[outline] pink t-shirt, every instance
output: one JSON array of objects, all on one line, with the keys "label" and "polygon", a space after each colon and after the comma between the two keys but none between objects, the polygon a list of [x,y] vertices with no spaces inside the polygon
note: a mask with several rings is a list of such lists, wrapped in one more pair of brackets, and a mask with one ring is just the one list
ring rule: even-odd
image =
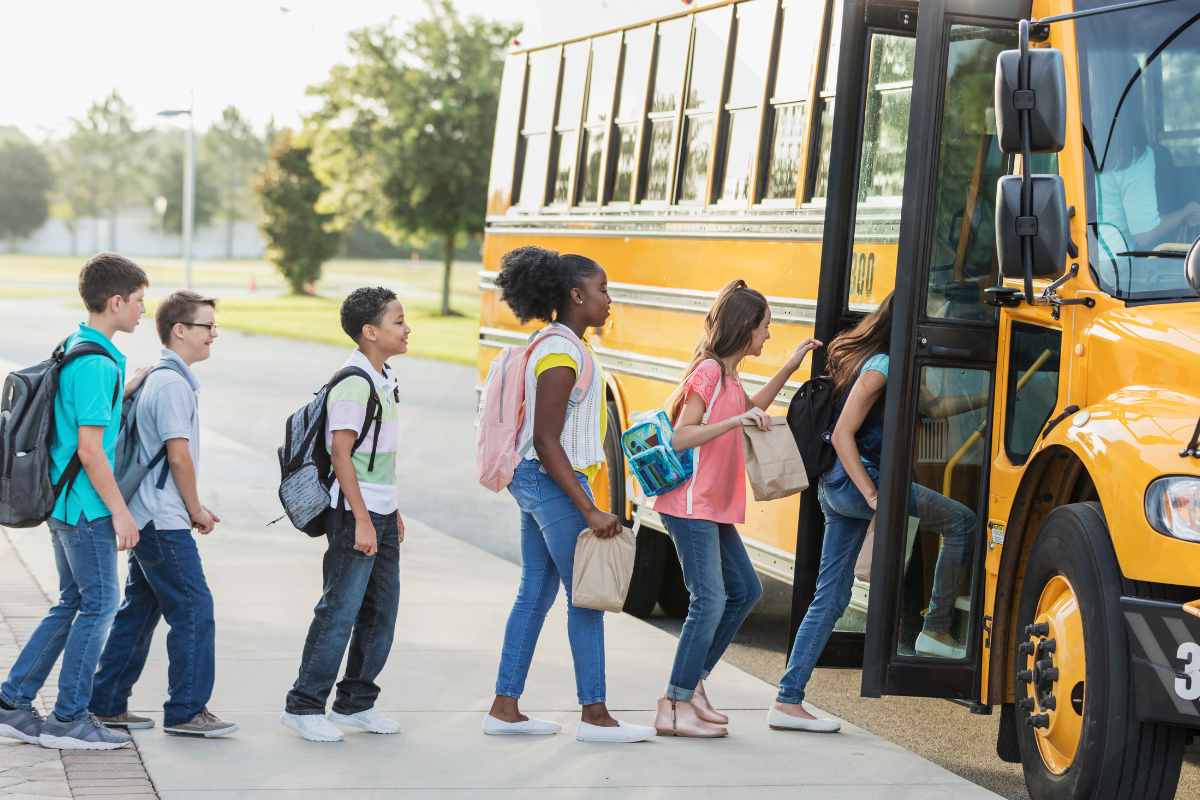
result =
[{"label": "pink t-shirt", "polygon": [[[693,450],[694,472],[692,479],[673,490],[656,498],[654,505],[655,511],[673,516],[702,519],[720,523],[736,524],[744,522],[746,505],[745,460],[741,428],[735,428]],[[704,401],[706,409],[712,403],[708,425],[743,414],[748,408],[744,389],[735,375],[726,376],[714,404],[712,399],[723,371],[715,360],[706,360],[698,366],[685,383],[684,403],[693,392]],[[689,491],[691,496],[691,507],[689,511]]]}]

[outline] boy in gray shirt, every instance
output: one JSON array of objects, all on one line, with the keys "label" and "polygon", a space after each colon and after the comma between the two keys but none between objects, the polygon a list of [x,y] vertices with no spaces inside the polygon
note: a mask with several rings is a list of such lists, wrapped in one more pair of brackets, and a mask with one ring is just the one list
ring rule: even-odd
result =
[{"label": "boy in gray shirt", "polygon": [[106,726],[130,729],[153,728],[153,720],[128,713],[128,699],[146,661],[158,618],[164,617],[172,631],[167,640],[170,697],[164,705],[164,732],[210,738],[234,733],[238,726],[221,720],[207,710],[215,678],[215,629],[212,600],[191,528],[208,535],[220,519],[199,502],[197,484],[200,456],[198,397],[199,384],[191,366],[208,358],[216,335],[215,300],[187,291],[177,291],[156,310],[156,327],[164,347],[160,362],[147,377],[135,409],[141,460],[154,463],[128,505],[140,532],[140,541],[131,553],[125,595],[99,663],[90,709]]}]

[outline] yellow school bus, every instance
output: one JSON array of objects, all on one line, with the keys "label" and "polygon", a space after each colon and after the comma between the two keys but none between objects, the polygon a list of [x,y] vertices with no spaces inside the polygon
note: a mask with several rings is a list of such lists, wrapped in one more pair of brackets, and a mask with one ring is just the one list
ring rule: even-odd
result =
[{"label": "yellow school bus", "polygon": [[[769,348],[742,375],[751,391],[808,335],[827,341],[895,291],[878,510],[870,563],[825,654],[828,663],[862,663],[864,696],[907,694],[953,699],[977,713],[1000,715],[997,756],[1022,763],[1033,798],[1172,797],[1188,735],[1200,727],[1200,344],[1200,235],[1200,26],[1192,0],[748,0],[687,5],[653,20],[616,20],[583,36],[513,50],[504,71],[489,190],[479,360],[482,375],[498,348],[527,337],[495,292],[494,275],[503,252],[526,243],[586,254],[606,267],[614,300],[613,316],[590,338],[607,374],[610,417],[609,468],[594,484],[598,500],[644,524],[629,611],[683,613],[687,603],[672,550],[625,470],[615,436],[637,412],[660,407],[689,359],[706,309],[722,285],[740,276],[769,297],[775,322]],[[798,499],[750,505],[742,534],[759,571],[794,586],[794,626],[811,598],[821,549],[821,516],[811,490]],[[913,511],[914,482],[938,492],[975,520],[965,554],[948,557],[945,523]],[[953,649],[935,656],[914,644],[936,585],[954,599]],[[953,416],[932,414],[929,398],[960,398]],[[797,384],[791,383],[774,413],[783,413]]]}]

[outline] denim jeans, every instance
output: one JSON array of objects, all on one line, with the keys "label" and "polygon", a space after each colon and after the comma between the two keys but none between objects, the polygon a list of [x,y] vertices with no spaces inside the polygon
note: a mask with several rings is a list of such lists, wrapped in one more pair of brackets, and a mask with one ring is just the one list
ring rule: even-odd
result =
[{"label": "denim jeans", "polygon": [[89,521],[81,515],[77,525],[68,525],[52,518],[48,521],[59,579],[59,599],[35,630],[19,655],[0,691],[0,697],[10,705],[29,708],[60,654],[63,658],[54,713],[61,719],[70,721],[82,717],[88,710],[96,667],[118,605],[115,531],[110,516]]},{"label": "denim jeans", "polygon": [[[818,485],[818,497],[825,519],[821,558],[814,597],[797,632],[785,672],[780,682],[778,700],[785,703],[797,704],[803,701],[806,685],[836,623],[849,604],[854,576],[853,570],[870,521],[875,513],[843,469],[836,466],[823,476]],[[970,548],[970,534],[977,522],[974,513],[961,503],[918,484],[911,484],[908,512],[920,518],[921,527],[940,531],[943,540],[935,569],[930,609],[924,624],[926,631],[944,633],[948,629],[959,583]],[[875,468],[868,466],[870,478],[878,484],[879,474]]]},{"label": "denim jeans", "polygon": [[157,530],[152,521],[141,532],[139,543],[129,555],[129,568],[124,597],[99,663],[90,709],[99,716],[115,716],[127,712],[129,696],[145,665],[158,620],[165,618],[170,630],[166,638],[168,658],[168,699],[164,706],[164,723],[171,726],[189,721],[207,705],[212,693],[215,670],[215,631],[213,599],[204,574],[195,538],[190,529]]},{"label": "denim jeans", "polygon": [[[574,667],[578,700],[581,705],[604,702],[606,693],[603,623],[603,611],[574,607],[571,602],[573,560],[578,536],[588,525],[570,499],[536,461],[524,460],[517,468],[509,490],[517,501],[521,514],[522,575],[516,598],[506,625],[496,687],[496,695],[519,698],[523,691],[537,641],[546,616],[557,595],[559,583],[563,584],[568,600],[567,626]],[[576,477],[590,497],[590,490],[583,475],[576,472]]]},{"label": "denim jeans", "polygon": [[666,694],[670,699],[690,701],[697,685],[716,665],[762,594],[762,587],[735,526],[699,519],[680,518],[663,514],[662,518],[675,545],[690,598],[687,617],[682,628]]},{"label": "denim jeans", "polygon": [[373,708],[381,688],[374,682],[384,667],[392,645],[399,603],[399,540],[396,514],[370,515],[377,534],[378,550],[375,556],[367,556],[354,549],[355,523],[352,514],[326,511],[327,548],[323,563],[324,588],[307,635],[298,676],[286,699],[286,711],[295,714],[323,714],[343,657],[349,644],[345,675],[337,685],[337,691],[332,707],[335,712],[349,715]]}]

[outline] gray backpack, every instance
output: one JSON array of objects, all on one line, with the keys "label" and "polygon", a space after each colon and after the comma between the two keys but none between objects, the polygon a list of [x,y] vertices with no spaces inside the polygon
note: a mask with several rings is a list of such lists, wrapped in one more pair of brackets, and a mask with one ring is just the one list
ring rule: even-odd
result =
[{"label": "gray backpack", "polygon": [[[330,488],[333,480],[331,459],[326,447],[324,433],[327,416],[327,398],[331,389],[347,377],[356,376],[364,378],[370,387],[365,424],[351,451],[356,451],[374,426],[374,441],[371,453],[372,470],[382,422],[382,406],[370,375],[359,367],[345,367],[334,374],[330,381],[318,390],[312,400],[289,416],[285,425],[284,445],[277,449],[282,474],[278,495],[286,515],[296,528],[313,537],[325,536],[324,513],[330,506]],[[342,510],[344,498],[339,495],[338,509]]]},{"label": "gray backpack", "polygon": [[162,466],[155,486],[161,490],[165,485],[169,472],[169,465],[166,461],[166,446],[165,441],[157,454],[147,461],[143,459],[139,441],[137,419],[138,404],[150,375],[161,370],[169,370],[185,378],[184,374],[174,362],[164,359],[150,371],[136,391],[124,400],[121,413],[122,421],[116,449],[114,472],[121,493],[126,502],[130,501],[147,475],[161,462]]},{"label": "gray backpack", "polygon": [[[61,370],[70,362],[87,355],[100,355],[112,359],[111,353],[95,342],[79,342],[67,352],[64,341],[58,345],[50,358],[35,365],[9,374],[0,393],[0,525],[12,527],[34,527],[49,518],[59,495],[73,484],[82,467],[77,453],[73,455],[56,484],[50,478],[51,461],[49,451],[54,433],[54,408]],[[118,405],[122,388],[119,384],[115,387],[112,403],[115,410]]]}]

